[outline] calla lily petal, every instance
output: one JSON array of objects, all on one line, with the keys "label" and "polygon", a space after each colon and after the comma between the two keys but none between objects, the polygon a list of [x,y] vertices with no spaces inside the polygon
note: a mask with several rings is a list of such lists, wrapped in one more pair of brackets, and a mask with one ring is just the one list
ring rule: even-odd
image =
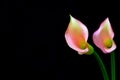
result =
[{"label": "calla lily petal", "polygon": [[76,19],[71,16],[70,17],[70,22],[67,29],[65,33],[65,37],[66,41],[70,48],[71,48],[76,51],[80,54],[84,54],[88,52],[89,51],[88,46],[87,40],[88,38],[88,29],[87,28],[83,23]]},{"label": "calla lily petal", "polygon": [[110,22],[108,18],[106,18],[101,24],[98,30],[94,32],[93,37],[93,41],[95,45],[99,48],[105,53],[109,53],[116,49],[116,45],[114,41],[113,42],[114,33],[111,26]]}]

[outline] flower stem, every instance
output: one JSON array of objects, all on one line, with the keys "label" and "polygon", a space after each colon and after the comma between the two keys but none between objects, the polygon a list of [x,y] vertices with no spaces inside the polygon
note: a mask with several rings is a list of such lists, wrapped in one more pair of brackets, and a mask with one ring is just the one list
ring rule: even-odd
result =
[{"label": "flower stem", "polygon": [[100,68],[102,72],[102,74],[104,78],[104,80],[109,80],[109,78],[105,67],[102,60],[98,54],[94,51],[93,55],[94,55],[99,64]]},{"label": "flower stem", "polygon": [[111,54],[111,80],[115,80],[115,55],[113,51]]}]

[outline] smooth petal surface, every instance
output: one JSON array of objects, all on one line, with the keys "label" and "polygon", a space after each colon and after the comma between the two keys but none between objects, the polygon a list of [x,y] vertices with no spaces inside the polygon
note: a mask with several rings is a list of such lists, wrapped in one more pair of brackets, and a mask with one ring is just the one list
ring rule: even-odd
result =
[{"label": "smooth petal surface", "polygon": [[93,41],[95,45],[99,48],[105,53],[109,53],[116,49],[116,45],[114,41],[113,42],[114,33],[112,29],[111,25],[108,18],[106,18],[101,24],[99,28],[95,33],[94,31],[93,37]]},{"label": "smooth petal surface", "polygon": [[88,43],[87,42],[88,36],[88,32],[87,28],[83,23],[76,19],[71,16],[70,17],[70,22],[67,29],[65,33],[65,37],[66,41],[70,48],[74,49],[76,51],[80,53],[78,54],[84,54],[88,52],[88,46],[87,48]]}]

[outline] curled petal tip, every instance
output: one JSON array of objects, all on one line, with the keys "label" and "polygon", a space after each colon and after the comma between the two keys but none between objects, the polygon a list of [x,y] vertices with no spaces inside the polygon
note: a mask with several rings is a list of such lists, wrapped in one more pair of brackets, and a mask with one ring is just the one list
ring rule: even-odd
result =
[{"label": "curled petal tip", "polygon": [[[79,21],[72,16],[70,14],[70,23],[75,24],[79,24],[77,23],[81,21]],[[74,26],[73,25],[73,27],[74,27]]]},{"label": "curled petal tip", "polygon": [[103,22],[103,24],[107,24],[110,25],[110,22],[108,16]]},{"label": "curled petal tip", "polygon": [[105,20],[108,21],[109,21],[109,20],[108,16]]},{"label": "curled petal tip", "polygon": [[72,17],[71,14],[69,14],[71,20]]}]

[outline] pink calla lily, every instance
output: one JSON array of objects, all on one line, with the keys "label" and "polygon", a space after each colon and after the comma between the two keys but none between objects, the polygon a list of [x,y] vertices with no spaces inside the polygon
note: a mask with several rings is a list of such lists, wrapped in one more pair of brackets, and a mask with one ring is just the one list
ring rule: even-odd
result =
[{"label": "pink calla lily", "polygon": [[80,54],[90,54],[94,51],[93,50],[92,46],[87,43],[88,35],[88,29],[87,28],[83,23],[76,19],[71,16],[70,17],[70,22],[67,29],[65,33],[65,37],[66,41],[70,48],[71,48],[76,51]]},{"label": "pink calla lily", "polygon": [[110,22],[108,18],[106,18],[101,24],[98,30],[94,32],[93,37],[93,41],[96,46],[101,49],[103,53],[109,53],[116,49],[116,45],[113,39],[114,35],[114,33],[111,26]]}]

